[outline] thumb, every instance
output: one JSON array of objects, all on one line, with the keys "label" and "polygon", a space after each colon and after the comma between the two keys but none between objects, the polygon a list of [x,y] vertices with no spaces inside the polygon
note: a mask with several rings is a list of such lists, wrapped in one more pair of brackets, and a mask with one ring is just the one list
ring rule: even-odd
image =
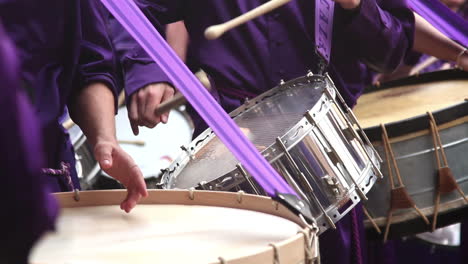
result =
[{"label": "thumb", "polygon": [[106,169],[111,168],[113,163],[112,156],[113,147],[109,144],[98,144],[95,148],[95,156],[100,165],[102,169]]}]

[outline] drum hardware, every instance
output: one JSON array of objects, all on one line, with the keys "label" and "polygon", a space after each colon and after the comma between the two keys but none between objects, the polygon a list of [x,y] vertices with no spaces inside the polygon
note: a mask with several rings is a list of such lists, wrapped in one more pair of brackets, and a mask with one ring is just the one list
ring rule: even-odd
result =
[{"label": "drum hardware", "polygon": [[[347,175],[353,183],[355,187],[354,187],[361,200],[367,201],[368,199],[356,181],[347,167],[345,166],[343,161],[340,156],[336,154],[336,150],[331,143],[327,138],[318,124],[314,116],[310,112],[306,112],[305,116],[308,121],[317,129],[313,130],[316,135],[320,133],[320,137],[325,141],[324,147],[327,154],[329,158],[337,168],[341,168],[342,173]],[[327,93],[327,89],[325,89],[325,93]]]},{"label": "drum hardware", "polygon": [[340,196],[341,194],[341,190],[340,192],[338,180],[336,177],[329,176],[331,175],[327,175],[323,177],[323,179],[331,188],[333,192],[336,196]]},{"label": "drum hardware", "polygon": [[318,235],[319,228],[318,227],[316,221],[314,221],[310,224],[306,221],[302,215],[299,215],[299,216],[301,220],[307,228],[306,230],[301,230],[297,233],[303,234],[304,238],[304,246],[306,249],[306,260],[305,264],[319,264],[320,262],[320,255]]},{"label": "drum hardware", "polygon": [[[333,88],[336,92],[336,94],[343,108],[345,108],[346,113],[344,113],[342,109],[338,105],[334,97],[329,97],[337,107],[340,113],[348,117],[346,118],[346,122],[350,128],[352,128],[356,125],[360,134],[364,140],[366,144],[362,141],[361,137],[357,136],[357,133],[355,129],[351,129],[356,136],[359,142],[363,145],[369,146],[377,159],[379,163],[384,162],[376,150],[371,143],[368,137],[362,128],[354,113],[353,112],[346,103],[344,99],[341,95],[337,90],[335,84],[327,72],[325,75],[332,85]],[[372,162],[375,168],[377,168],[377,165],[371,157],[370,152],[369,154],[366,147],[365,152],[367,156]],[[374,171],[379,178],[383,178],[383,176],[378,169]],[[327,90],[324,92],[328,93],[329,91]],[[352,122],[351,124],[350,119]]]},{"label": "drum hardware", "polygon": [[[463,191],[457,183],[449,166],[442,142],[441,141],[439,132],[436,121],[431,112],[427,112],[430,119],[430,128],[433,142],[434,146],[434,151],[438,168],[436,194],[434,205],[434,211],[432,225],[432,231],[436,230],[437,223],[437,219],[441,195],[445,195],[452,192],[456,190],[464,200],[467,204],[468,200]],[[440,155],[442,158],[441,160]]]},{"label": "drum hardware", "polygon": [[[180,145],[180,149],[187,153],[189,158],[192,159],[194,158],[194,154],[193,156],[191,149],[190,151],[186,146],[182,145],[181,147]],[[193,151],[193,148],[192,149]]]},{"label": "drum hardware", "polygon": [[[316,203],[317,203],[319,208],[323,215],[323,216],[328,223],[331,228],[336,229],[336,226],[332,220],[328,215],[325,209],[324,209],[316,195],[314,190],[310,184],[310,183],[306,178],[302,171],[299,168],[297,164],[292,157],[287,148],[284,144],[282,140],[278,137],[276,140],[277,145],[280,147],[286,157],[293,168],[296,172],[301,183],[305,188],[305,193],[308,201],[312,200]],[[292,181],[294,181],[293,178]]]},{"label": "drum hardware", "polygon": [[[428,226],[430,224],[428,220],[425,215],[421,212],[412,199],[406,190],[399,171],[393,151],[391,147],[385,125],[381,124],[382,134],[382,141],[384,145],[385,153],[387,161],[387,165],[389,174],[389,178],[391,186],[391,205],[388,213],[384,236],[384,242],[387,242],[388,235],[392,221],[393,211],[400,209],[413,208],[421,217]],[[392,163],[397,177],[398,187],[394,184],[393,173],[390,163]]]},{"label": "drum hardware", "polygon": [[239,162],[236,166],[238,170],[239,170],[241,174],[251,187],[254,191],[255,194],[260,195],[260,191],[258,189],[255,185],[252,179],[251,180],[251,176],[247,174],[247,173],[243,167]]}]

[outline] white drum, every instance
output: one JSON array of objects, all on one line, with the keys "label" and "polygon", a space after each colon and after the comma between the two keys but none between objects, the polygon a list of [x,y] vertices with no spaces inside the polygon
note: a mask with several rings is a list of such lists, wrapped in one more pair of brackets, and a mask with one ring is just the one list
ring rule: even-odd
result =
[{"label": "white drum", "polygon": [[[185,111],[185,106],[181,106],[179,109],[171,110],[167,124],[160,123],[154,128],[139,127],[139,135],[135,136],[132,131],[128,117],[127,108],[124,106],[119,108],[118,114],[116,116],[116,135],[120,145],[135,161],[141,170],[146,181],[148,188],[155,188],[162,169],[167,168],[180,153],[180,147],[191,142],[193,131],[193,124],[191,118]],[[102,177],[95,182],[92,189],[114,189],[120,186],[115,180],[108,175],[104,173],[106,177]]]},{"label": "white drum", "polygon": [[238,263],[305,263],[306,258],[315,259],[318,252],[317,236],[307,228],[301,228],[301,220],[284,207],[273,202],[270,198],[244,194],[197,191],[150,190],[149,195],[129,215],[121,210],[118,205],[124,198],[126,193],[123,189],[116,191],[86,191],[80,193],[80,201],[76,202],[71,193],[61,193],[56,195],[63,209],[59,218],[56,232],[47,234],[35,247],[29,262],[46,264],[61,263],[133,263]]}]

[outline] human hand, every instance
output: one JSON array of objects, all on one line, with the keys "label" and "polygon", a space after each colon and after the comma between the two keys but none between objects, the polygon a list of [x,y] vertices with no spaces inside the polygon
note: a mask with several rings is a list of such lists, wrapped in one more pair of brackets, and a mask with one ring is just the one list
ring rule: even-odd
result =
[{"label": "human hand", "polygon": [[458,61],[457,67],[461,69],[461,70],[468,71],[468,52],[466,51],[459,56]]},{"label": "human hand", "polygon": [[148,196],[144,179],[142,173],[131,157],[115,142],[103,141],[105,142],[99,142],[95,145],[94,154],[102,169],[108,174],[124,185],[127,189],[127,195],[124,201],[121,203],[120,208],[128,213],[133,209],[141,198]]},{"label": "human hand", "polygon": [[167,123],[169,115],[169,112],[159,115],[154,112],[161,103],[173,97],[175,90],[170,84],[164,83],[157,83],[145,86],[133,94],[130,99],[130,105],[128,113],[129,118],[133,133],[138,136],[139,132],[138,126],[145,126],[153,129],[159,122]]},{"label": "human hand", "polygon": [[362,0],[334,0],[336,3],[340,4],[342,8],[350,10],[357,8],[360,5],[361,1]]}]

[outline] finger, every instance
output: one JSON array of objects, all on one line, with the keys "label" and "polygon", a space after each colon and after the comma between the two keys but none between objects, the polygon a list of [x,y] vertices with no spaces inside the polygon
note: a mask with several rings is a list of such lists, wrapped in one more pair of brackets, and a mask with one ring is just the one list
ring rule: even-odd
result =
[{"label": "finger", "polygon": [[[161,102],[165,102],[167,100],[171,99],[174,95],[175,92],[173,88],[171,87],[169,87],[165,89],[163,96],[161,100]],[[162,115],[161,116],[161,120],[165,125],[168,121],[168,117],[169,118],[170,111],[167,112]]]},{"label": "finger", "polygon": [[112,155],[113,148],[111,145],[105,144],[100,144],[95,147],[94,153],[95,151],[95,156],[99,163],[102,169],[107,169],[111,168],[113,164]]},{"label": "finger", "polygon": [[137,102],[137,98],[136,94],[132,94],[134,95],[131,97],[128,115],[133,133],[136,137],[139,133],[138,124],[138,113]]},{"label": "finger", "polygon": [[144,120],[143,118],[146,106],[146,88],[142,89],[140,89],[136,95],[137,97],[137,103],[138,121],[138,125],[141,126],[145,125]]},{"label": "finger", "polygon": [[159,116],[155,114],[155,110],[158,106],[160,104],[163,92],[164,86],[164,84],[159,84],[152,87],[147,92],[146,105],[144,115],[144,119],[145,123],[149,125],[151,128],[157,125],[161,120],[160,116]]},{"label": "finger", "polygon": [[142,197],[146,197],[148,194],[146,188],[146,184],[140,170],[137,166],[133,166],[130,172],[130,182],[127,187],[127,196],[125,200],[121,204],[121,209],[126,211],[127,213],[131,211],[136,205]]}]

